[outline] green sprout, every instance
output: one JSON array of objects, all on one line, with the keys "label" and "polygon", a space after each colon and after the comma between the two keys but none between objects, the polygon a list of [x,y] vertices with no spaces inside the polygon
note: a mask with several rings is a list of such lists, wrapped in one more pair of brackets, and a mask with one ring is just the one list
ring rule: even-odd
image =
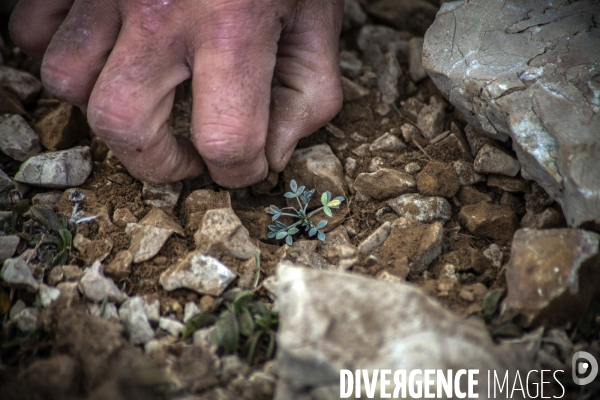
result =
[{"label": "green sprout", "polygon": [[[295,180],[291,180],[290,183],[291,192],[286,192],[284,196],[291,199],[295,197],[299,206],[297,210],[295,207],[285,207],[281,209],[273,205],[268,208],[267,213],[272,214],[272,221],[275,221],[275,225],[268,225],[269,231],[267,238],[274,238],[278,240],[284,239],[289,246],[293,244],[293,235],[299,232],[298,226],[303,226],[309,237],[317,236],[318,240],[325,241],[325,233],[321,230],[327,225],[328,221],[322,220],[315,225],[310,218],[322,210],[328,217],[332,217],[332,209],[337,209],[344,200],[344,196],[338,196],[331,200],[331,193],[327,191],[321,195],[321,202],[322,206],[310,212],[307,211],[310,201],[316,189],[306,190],[305,186],[298,187]],[[287,216],[298,220],[289,226],[277,220],[280,216]],[[286,210],[294,212],[285,212]]]}]

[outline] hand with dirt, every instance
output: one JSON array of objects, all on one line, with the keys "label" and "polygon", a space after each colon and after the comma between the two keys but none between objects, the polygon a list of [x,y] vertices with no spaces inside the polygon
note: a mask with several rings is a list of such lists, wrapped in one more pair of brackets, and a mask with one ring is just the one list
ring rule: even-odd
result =
[{"label": "hand with dirt", "polygon": [[[264,179],[268,170],[282,171],[299,139],[310,134],[329,120],[340,110],[342,98],[339,73],[338,45],[343,15],[343,0],[21,0],[12,14],[9,27],[13,40],[24,52],[42,61],[41,77],[47,88],[61,99],[87,109],[88,120],[95,133],[103,140],[136,178],[151,182],[170,182],[198,175],[207,167],[214,181],[226,187],[244,187]],[[171,110],[177,85],[192,77],[193,94],[192,141],[172,134],[166,122]]]}]

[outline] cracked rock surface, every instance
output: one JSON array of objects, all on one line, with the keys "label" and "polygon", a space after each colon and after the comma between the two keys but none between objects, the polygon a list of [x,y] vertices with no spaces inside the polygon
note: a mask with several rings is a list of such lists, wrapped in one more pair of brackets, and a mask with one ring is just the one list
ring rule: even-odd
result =
[{"label": "cracked rock surface", "polygon": [[510,137],[520,162],[526,172],[544,187],[562,206],[569,225],[576,227],[600,227],[600,76],[597,71],[600,66],[600,31],[598,25],[600,5],[597,1],[556,2],[551,5],[545,1],[515,1],[475,0],[445,3],[425,36],[423,55],[424,66],[435,83],[474,128],[494,138],[505,141]]}]

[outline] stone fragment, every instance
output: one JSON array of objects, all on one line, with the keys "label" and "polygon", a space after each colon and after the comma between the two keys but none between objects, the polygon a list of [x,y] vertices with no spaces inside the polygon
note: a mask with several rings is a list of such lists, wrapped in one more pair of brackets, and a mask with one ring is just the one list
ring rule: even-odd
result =
[{"label": "stone fragment", "polygon": [[161,207],[172,208],[177,204],[179,197],[183,188],[183,184],[181,182],[177,182],[166,184],[152,184],[144,182],[142,190],[142,198],[145,204],[155,207]]},{"label": "stone fragment", "polygon": [[411,270],[415,270],[421,272],[427,269],[430,264],[440,255],[442,250],[443,226],[441,222],[435,222],[432,224],[423,224],[407,218],[399,218],[392,224],[390,233],[384,244],[375,251],[375,255],[380,259],[392,265],[399,262],[404,259],[408,261],[408,266]]},{"label": "stone fragment", "polygon": [[422,137],[421,133],[417,127],[411,124],[406,123],[401,126],[401,132],[404,139],[404,140],[408,143],[412,142],[414,138]]},{"label": "stone fragment", "polygon": [[497,244],[493,243],[482,252],[483,256],[487,258],[495,268],[499,269],[502,265],[503,257],[503,253],[500,247]]},{"label": "stone fragment", "polygon": [[572,229],[533,230],[525,229],[516,232],[513,240],[510,259],[506,274],[508,294],[504,304],[506,313],[513,315],[518,314],[519,322],[527,327],[544,326],[562,326],[566,323],[579,321],[588,309],[591,299],[597,294],[600,280],[598,265],[600,258],[599,250],[600,242],[600,235],[588,231]]},{"label": "stone fragment", "polygon": [[542,1],[530,3],[516,3],[508,10],[503,3],[492,0],[478,0],[455,4],[445,3],[426,35],[423,53],[424,66],[438,87],[475,128],[489,136],[505,141],[510,137],[520,163],[530,176],[544,187],[552,197],[560,203],[570,227],[590,226],[598,228],[600,224],[599,139],[597,134],[600,124],[598,93],[600,85],[595,75],[597,70],[598,26],[594,21],[598,16],[598,7],[594,2],[554,3],[550,6]]},{"label": "stone fragment", "polygon": [[383,56],[383,62],[380,68],[375,71],[377,74],[378,87],[381,93],[381,102],[388,104],[394,104],[399,97],[398,82],[402,72],[395,53],[393,52],[386,52]]},{"label": "stone fragment", "polygon": [[436,221],[448,221],[451,217],[451,209],[450,205],[446,199],[439,197],[425,196],[414,193],[410,193],[401,196],[388,202],[391,208],[400,216],[413,219],[423,223],[428,223]]},{"label": "stone fragment", "polygon": [[[411,371],[418,369],[479,369],[480,378],[493,370],[503,376],[506,370],[513,372],[520,367],[525,368],[528,364],[517,358],[518,352],[507,346],[495,346],[484,326],[456,315],[442,306],[418,288],[411,285],[387,282],[345,273],[328,272],[296,267],[288,263],[281,263],[277,270],[277,302],[281,325],[278,338],[277,369],[279,377],[275,400],[310,398],[340,398],[340,369],[372,369],[376,368]],[[484,379],[474,387],[480,397],[486,397],[487,390]]]},{"label": "stone fragment", "polygon": [[407,173],[412,174],[414,174],[420,171],[421,170],[421,166],[416,162],[412,162],[405,165],[404,169]]},{"label": "stone fragment", "polygon": [[46,115],[35,125],[35,129],[44,147],[52,151],[65,149],[69,148],[82,139],[89,135],[90,129],[85,116],[78,107],[72,106],[67,103],[61,103],[57,108]]},{"label": "stone fragment", "polygon": [[408,46],[409,66],[409,74],[413,82],[417,83],[426,77],[427,77],[427,73],[424,68],[422,63],[423,37],[413,37],[409,42]]},{"label": "stone fragment", "polygon": [[186,217],[186,228],[193,231],[197,230],[201,224],[206,211],[211,209],[226,208],[231,208],[231,202],[229,192],[225,191],[217,192],[207,189],[200,189],[189,194],[184,201],[183,206],[184,213]]},{"label": "stone fragment", "polygon": [[471,269],[480,274],[487,270],[491,263],[488,259],[483,256],[480,252],[473,248],[469,247],[465,247],[457,250],[452,251],[443,255],[443,260],[448,263],[454,265],[456,271],[466,271]]},{"label": "stone fragment", "polygon": [[453,197],[459,189],[460,185],[457,174],[452,166],[436,161],[431,161],[424,167],[422,171],[417,174],[416,179],[417,187],[420,194],[433,196],[437,196],[449,198]]},{"label": "stone fragment", "polygon": [[205,214],[200,229],[194,234],[194,238],[197,248],[203,253],[210,255],[225,255],[244,260],[255,257],[259,250],[250,239],[248,231],[244,226],[231,208],[222,208],[220,209],[208,210]]},{"label": "stone fragment", "polygon": [[130,237],[130,243],[129,252],[132,254],[134,263],[139,263],[153,258],[161,249],[173,232],[169,229],[165,229],[152,226],[132,223],[126,225],[125,231]]},{"label": "stone fragment", "polygon": [[467,205],[474,204],[482,202],[492,202],[492,198],[488,195],[479,191],[471,186],[462,186],[457,193],[456,198],[462,206]]},{"label": "stone fragment", "polygon": [[143,300],[137,295],[126,300],[119,309],[119,317],[127,332],[131,343],[135,345],[140,344],[144,344],[153,339],[155,334],[152,328],[145,312]]},{"label": "stone fragment", "polygon": [[391,229],[391,223],[388,221],[383,224],[363,241],[358,248],[358,252],[365,255],[369,255],[383,244],[388,237],[390,233]]},{"label": "stone fragment", "polygon": [[23,116],[27,115],[27,113],[23,107],[20,100],[17,96],[10,92],[6,90],[0,85],[0,115],[7,114],[15,114]]},{"label": "stone fragment", "polygon": [[75,265],[66,265],[62,267],[62,268],[64,275],[65,280],[71,282],[77,282],[82,276],[84,271],[82,269]]},{"label": "stone fragment", "polygon": [[379,157],[373,157],[370,163],[369,164],[368,171],[373,173],[374,172],[378,171],[384,168],[385,164],[385,160],[383,158]]},{"label": "stone fragment", "polygon": [[131,265],[133,261],[133,257],[131,252],[127,250],[124,250],[117,253],[112,261],[107,265],[105,269],[105,273],[118,279],[128,278],[131,273]]},{"label": "stone fragment", "polygon": [[348,157],[347,157],[345,162],[344,169],[346,173],[349,177],[354,177],[356,170],[357,166],[357,162],[354,158]]},{"label": "stone fragment", "polygon": [[15,183],[5,172],[0,169],[0,201],[7,203],[14,203],[11,198],[16,191],[18,194]]},{"label": "stone fragment", "polygon": [[44,153],[30,158],[22,164],[19,170],[15,176],[15,180],[35,186],[62,189],[79,186],[85,182],[91,173],[92,169],[92,160],[89,147],[76,147],[68,150]]},{"label": "stone fragment", "polygon": [[461,185],[471,185],[482,182],[486,182],[486,177],[483,175],[475,172],[474,168],[473,163],[468,162],[463,160],[458,160],[453,163],[458,178]]},{"label": "stone fragment", "polygon": [[180,288],[187,288],[202,294],[209,294],[215,296],[220,295],[231,282],[235,279],[236,275],[232,273],[230,269],[215,258],[203,254],[199,251],[189,253],[185,259],[163,272],[160,277],[160,283],[165,290],[170,291]]},{"label": "stone fragment", "polygon": [[367,157],[370,153],[370,149],[369,151],[370,145],[366,143],[357,147],[352,150],[352,153],[359,157]]},{"label": "stone fragment", "polygon": [[184,310],[184,317],[183,322],[186,323],[192,318],[200,314],[201,314],[201,312],[198,306],[195,302],[191,301],[191,302],[186,303]]},{"label": "stone fragment", "polygon": [[374,106],[374,110],[378,115],[382,116],[386,116],[391,111],[391,107],[386,103],[379,103]]},{"label": "stone fragment", "polygon": [[[334,155],[329,146],[325,144],[321,144],[307,148],[295,150],[290,161],[284,170],[283,175],[286,186],[286,190],[289,190],[289,183],[291,179],[295,179],[299,187],[304,185],[308,188],[315,188],[318,193],[329,191],[333,198],[339,196],[346,196],[348,189],[344,178],[343,169],[340,160]],[[314,196],[309,207],[318,206],[320,203],[318,196]],[[297,204],[289,201],[289,204]]]},{"label": "stone fragment", "polygon": [[34,277],[30,268],[24,260],[20,257],[5,260],[2,268],[0,272],[0,277],[9,284],[16,285],[23,285],[31,292],[38,291],[39,285]]},{"label": "stone fragment", "polygon": [[152,208],[146,215],[139,223],[141,225],[146,225],[168,230],[181,236],[183,236],[184,232],[182,228],[172,217],[168,216],[165,212],[158,208]]},{"label": "stone fragment", "polygon": [[42,84],[39,79],[26,72],[0,65],[0,86],[15,94],[23,103],[28,104],[35,100],[35,99],[42,89]]},{"label": "stone fragment", "polygon": [[167,317],[160,317],[159,322],[159,327],[167,332],[172,336],[179,337],[184,328],[184,324],[175,319]]},{"label": "stone fragment", "polygon": [[492,187],[496,187],[507,192],[515,193],[519,193],[527,192],[529,188],[528,182],[520,177],[511,177],[499,175],[488,175],[487,185]]},{"label": "stone fragment", "polygon": [[430,140],[441,134],[444,128],[445,111],[443,102],[437,102],[431,101],[429,105],[424,106],[419,112],[417,118],[417,125],[424,137]]},{"label": "stone fragment", "polygon": [[125,208],[116,208],[113,214],[112,221],[117,227],[124,228],[130,223],[137,223],[138,220],[129,209]]},{"label": "stone fragment", "polygon": [[145,313],[147,317],[151,324],[158,325],[159,321],[161,308],[160,307],[160,300],[157,298],[151,298],[147,296],[142,297],[144,308]]},{"label": "stone fragment", "polygon": [[365,97],[371,92],[366,88],[345,77],[342,77],[341,80],[343,94],[343,98],[344,102],[350,102],[355,101],[361,99]]},{"label": "stone fragment", "polygon": [[423,36],[435,18],[438,8],[425,0],[379,0],[365,5],[365,11],[376,19],[391,27],[401,30],[406,30],[416,35]]},{"label": "stone fragment", "polygon": [[363,194],[376,199],[381,200],[415,191],[416,185],[415,179],[410,174],[392,169],[388,169],[384,168],[372,173],[362,173],[358,175],[354,183],[355,189]]},{"label": "stone fragment", "polygon": [[399,152],[407,148],[406,146],[398,137],[388,132],[374,140],[369,149],[371,151]]},{"label": "stone fragment", "polygon": [[80,259],[84,259],[85,265],[90,265],[97,261],[102,261],[109,256],[113,246],[112,238],[108,237],[103,239],[93,240],[86,239],[82,234],[76,234],[73,240],[73,247],[78,251]]},{"label": "stone fragment", "polygon": [[476,172],[487,174],[497,174],[515,177],[520,169],[520,165],[518,161],[510,155],[494,146],[486,144],[481,147],[476,156],[474,162],[474,168]]},{"label": "stone fragment", "polygon": [[558,227],[563,224],[563,217],[556,209],[552,208],[548,208],[540,213],[527,212],[523,217],[520,223],[520,228],[539,229],[547,229],[554,228]]},{"label": "stone fragment", "polygon": [[12,257],[16,251],[18,244],[19,246],[20,239],[18,236],[12,235],[6,236],[0,236],[0,262],[3,262],[8,259]]},{"label": "stone fragment", "polygon": [[61,291],[53,287],[42,284],[40,284],[38,294],[39,303],[44,307],[48,307],[51,303],[57,300],[60,296]]},{"label": "stone fragment", "polygon": [[112,280],[104,276],[101,263],[97,261],[90,267],[86,269],[77,286],[82,295],[90,301],[98,303],[102,302],[106,297],[110,301],[117,303],[123,302],[128,297],[120,291]]},{"label": "stone fragment", "polygon": [[37,154],[41,151],[40,140],[33,130],[20,115],[0,115],[0,150],[10,157],[18,161],[24,161]]},{"label": "stone fragment", "polygon": [[36,330],[39,317],[40,313],[36,308],[29,307],[24,309],[15,316],[14,320],[18,329],[24,333],[31,333]]},{"label": "stone fragment", "polygon": [[38,193],[32,197],[32,203],[34,205],[43,204],[48,205],[53,207],[60,199],[62,195],[62,191],[47,191],[49,192]]},{"label": "stone fragment", "polygon": [[477,236],[482,236],[494,239],[511,239],[518,225],[516,215],[513,210],[506,206],[492,204],[484,201],[479,203],[463,206],[459,215],[459,222],[469,230],[473,234]]}]

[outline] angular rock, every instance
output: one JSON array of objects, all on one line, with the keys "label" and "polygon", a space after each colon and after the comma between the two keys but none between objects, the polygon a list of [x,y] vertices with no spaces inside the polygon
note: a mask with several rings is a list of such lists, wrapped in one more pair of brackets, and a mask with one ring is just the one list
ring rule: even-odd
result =
[{"label": "angular rock", "polygon": [[431,161],[425,166],[422,171],[417,174],[416,179],[417,187],[420,194],[450,198],[456,194],[460,187],[460,183],[457,175],[453,167],[443,163],[435,161]]},{"label": "angular rock", "polygon": [[126,300],[121,306],[119,310],[119,317],[127,332],[131,343],[135,345],[140,344],[144,344],[153,339],[155,334],[152,328],[145,312],[143,300],[137,295]]},{"label": "angular rock", "polygon": [[421,272],[427,269],[430,264],[440,255],[442,250],[443,226],[441,222],[436,222],[432,224],[422,224],[414,220],[406,218],[399,218],[392,224],[390,233],[384,244],[374,252],[377,257],[385,262],[393,264],[398,262],[403,259],[407,260],[410,269]]},{"label": "angular rock", "polygon": [[445,110],[444,104],[440,102],[435,102],[431,101],[429,105],[424,106],[419,112],[417,118],[417,125],[424,137],[430,140],[441,134],[444,128]]},{"label": "angular rock", "polygon": [[27,115],[27,113],[23,107],[20,100],[17,96],[10,92],[6,90],[0,86],[0,114],[15,114],[23,116]]},{"label": "angular rock", "polygon": [[183,322],[186,323],[192,318],[202,313],[201,312],[201,311],[195,302],[189,302],[185,304],[184,313],[184,317]]},{"label": "angular rock", "polygon": [[177,182],[166,184],[152,184],[144,182],[142,190],[142,197],[145,204],[155,207],[164,207],[169,208],[174,207],[177,203],[183,187],[182,182]]},{"label": "angular rock", "polygon": [[413,82],[417,83],[426,77],[427,77],[427,73],[424,68],[422,62],[422,53],[424,40],[423,37],[413,37],[409,42],[408,46],[409,64],[409,74]]},{"label": "angular rock", "polygon": [[422,137],[421,133],[417,127],[411,124],[406,123],[401,126],[401,130],[404,140],[408,143],[412,142],[414,138]]},{"label": "angular rock", "polygon": [[200,228],[194,235],[194,240],[198,249],[203,253],[211,255],[225,255],[244,260],[255,257],[259,250],[250,239],[248,231],[244,226],[231,208],[222,208],[220,209],[208,210],[205,214]]},{"label": "angular rock", "polygon": [[151,298],[147,296],[142,297],[145,312],[147,317],[151,324],[158,325],[160,317],[160,300],[157,298]]},{"label": "angular rock", "polygon": [[502,265],[503,258],[504,256],[502,251],[500,247],[493,242],[487,249],[483,251],[483,256],[487,258],[492,264],[495,268],[499,269]]},{"label": "angular rock", "polygon": [[205,189],[201,189],[193,192],[187,196],[183,204],[183,208],[186,218],[186,228],[195,231],[200,227],[205,213],[210,209],[227,208],[231,207],[230,193],[226,191],[216,192],[212,190]]},{"label": "angular rock", "polygon": [[112,221],[117,227],[124,228],[130,223],[137,223],[138,220],[129,209],[125,208],[116,208],[113,214]]},{"label": "angular rock", "polygon": [[[349,274],[320,271],[296,267],[288,263],[281,263],[277,270],[277,298],[281,327],[279,331],[277,361],[279,379],[275,400],[310,398],[340,398],[340,369],[373,369],[377,366],[393,371],[423,369],[479,369],[479,378],[487,376],[487,371],[495,370],[503,376],[505,370],[513,370],[528,365],[516,357],[517,352],[505,346],[495,346],[483,325],[458,317],[412,285],[385,282]],[[480,384],[474,387],[481,397],[486,395],[485,380],[480,378]]]},{"label": "angular rock", "polygon": [[343,98],[344,102],[350,102],[358,100],[365,97],[371,92],[366,88],[358,84],[347,78],[342,77],[341,81],[343,94]]},{"label": "angular rock", "polygon": [[112,239],[109,237],[97,240],[90,240],[86,238],[81,234],[76,234],[73,240],[73,247],[78,251],[80,259],[84,259],[85,265],[90,265],[96,261],[102,262],[105,258],[109,256],[113,246]]},{"label": "angular rock", "polygon": [[383,56],[383,65],[375,71],[378,76],[378,86],[381,93],[381,101],[386,104],[394,104],[399,97],[398,84],[399,78],[402,73],[400,65],[394,52],[386,52]]},{"label": "angular rock", "polygon": [[488,202],[485,201],[474,204],[463,206],[459,214],[459,222],[469,230],[473,234],[477,236],[482,236],[494,239],[511,239],[518,226],[516,215],[513,210],[506,206],[492,204]]},{"label": "angular rock", "polygon": [[72,106],[67,103],[61,103],[59,107],[49,113],[40,120],[35,126],[35,130],[39,136],[44,147],[53,151],[66,149],[72,146],[80,140],[88,136],[90,131],[86,118],[79,108]]},{"label": "angular rock", "polygon": [[513,240],[510,260],[506,273],[508,295],[505,301],[505,314],[519,315],[519,322],[525,326],[532,327],[540,325],[549,326],[562,326],[569,321],[574,323],[580,320],[588,309],[591,300],[598,292],[600,277],[598,266],[599,259],[600,235],[588,231],[572,229],[533,230],[525,229],[516,232]]},{"label": "angular rock", "polygon": [[413,162],[406,164],[404,168],[405,171],[410,174],[414,174],[420,171],[421,170],[421,166],[416,162]]},{"label": "angular rock", "polygon": [[55,152],[50,152],[32,157],[23,163],[15,176],[15,181],[26,183],[35,186],[62,189],[79,186],[85,182],[91,173],[92,169],[92,159],[89,147],[76,147],[71,149]]},{"label": "angular rock", "polygon": [[475,171],[472,163],[462,160],[454,161],[453,165],[461,185],[471,185],[482,182],[485,182],[486,180],[485,176],[476,172]]},{"label": "angular rock", "polygon": [[172,230],[155,227],[154,226],[131,223],[126,226],[125,232],[130,235],[130,243],[129,252],[132,254],[134,263],[139,263],[153,258],[161,249],[173,232]]},{"label": "angular rock", "polygon": [[0,115],[0,150],[7,155],[12,158],[19,161],[24,161],[37,154],[41,151],[40,140],[33,130],[20,115]]},{"label": "angular rock", "polygon": [[362,173],[358,175],[354,183],[354,186],[356,190],[367,196],[380,200],[396,196],[415,191],[416,185],[415,179],[407,173],[391,169],[384,168],[372,173]]},{"label": "angular rock", "polygon": [[423,223],[430,223],[436,221],[448,221],[451,217],[451,209],[450,205],[446,199],[439,197],[425,196],[414,193],[410,193],[401,196],[388,202],[391,208],[400,216],[413,219]]},{"label": "angular rock", "polygon": [[18,285],[24,285],[31,292],[38,291],[39,285],[34,277],[30,268],[24,260],[20,257],[5,260],[2,268],[0,272],[0,277],[9,284]]},{"label": "angular rock", "polygon": [[106,297],[110,302],[121,303],[128,297],[120,291],[112,280],[104,276],[102,269],[102,265],[100,262],[96,262],[85,271],[77,286],[82,295],[90,301],[98,303],[102,302]]},{"label": "angular rock", "polygon": [[117,253],[112,261],[106,266],[105,271],[108,275],[113,276],[117,279],[121,279],[128,278],[131,273],[131,265],[133,261],[133,256],[130,251],[124,250]]},{"label": "angular rock", "polygon": [[388,221],[383,224],[363,241],[358,248],[358,252],[365,255],[369,255],[383,244],[388,237],[390,233],[391,229],[391,223]]},{"label": "angular rock", "polygon": [[183,236],[184,232],[182,228],[172,217],[168,216],[165,212],[158,208],[153,208],[146,215],[139,223],[141,225],[146,225],[168,230],[181,236]]},{"label": "angular rock", "polygon": [[[321,144],[307,148],[295,150],[290,161],[284,170],[283,175],[286,186],[286,190],[289,190],[289,182],[294,178],[299,186],[305,186],[309,189],[315,188],[318,194],[328,190],[333,198],[339,196],[346,196],[348,189],[344,178],[343,169],[340,160],[334,155],[329,146],[325,144]],[[320,204],[318,196],[313,196],[309,207],[317,206]],[[290,201],[289,204],[297,204]]]},{"label": "angular rock", "polygon": [[370,149],[369,151],[370,145],[366,143],[357,147],[352,150],[352,153],[359,157],[367,157],[370,153]]},{"label": "angular rock", "polygon": [[0,66],[0,86],[17,95],[22,102],[26,104],[31,103],[37,96],[42,89],[42,83],[34,76],[26,72],[18,70],[5,66]]},{"label": "angular rock", "polygon": [[520,228],[539,229],[546,229],[559,227],[564,222],[562,215],[558,211],[553,208],[546,208],[543,212],[539,213],[527,212],[523,217],[520,223]]},{"label": "angular rock", "polygon": [[7,236],[0,236],[0,262],[3,262],[13,256],[15,252],[20,241],[20,237],[13,235],[9,235]]},{"label": "angular rock", "polygon": [[467,125],[464,130],[466,139],[470,147],[472,156],[475,157],[481,148],[486,144],[494,147],[495,140],[488,136],[484,135],[479,132],[471,125]]},{"label": "angular rock", "polygon": [[203,254],[199,251],[189,253],[185,259],[163,272],[160,277],[160,283],[165,290],[170,291],[180,288],[187,288],[202,294],[209,294],[215,296],[220,295],[230,283],[234,280],[236,276],[230,269],[215,258]]},{"label": "angular rock", "polygon": [[519,160],[525,170],[560,203],[570,226],[600,227],[600,144],[599,132],[600,122],[598,93],[600,85],[596,76],[598,65],[597,49],[600,45],[599,27],[595,21],[600,14],[596,2],[548,3],[543,1],[503,3],[492,0],[479,0],[460,3],[445,3],[441,9],[436,20],[426,34],[423,54],[424,66],[438,87],[475,128],[494,138],[505,140],[510,136]]},{"label": "angular rock", "polygon": [[476,172],[487,174],[498,174],[512,177],[516,176],[520,169],[520,165],[517,160],[505,152],[489,144],[486,144],[481,147],[476,156],[474,162],[474,168]]},{"label": "angular rock", "polygon": [[160,317],[159,322],[159,327],[167,332],[172,336],[177,337],[180,335],[184,328],[184,324],[175,319],[167,317]]},{"label": "angular rock", "polygon": [[407,148],[406,146],[398,137],[388,132],[373,141],[369,149],[371,151],[399,152]]}]

